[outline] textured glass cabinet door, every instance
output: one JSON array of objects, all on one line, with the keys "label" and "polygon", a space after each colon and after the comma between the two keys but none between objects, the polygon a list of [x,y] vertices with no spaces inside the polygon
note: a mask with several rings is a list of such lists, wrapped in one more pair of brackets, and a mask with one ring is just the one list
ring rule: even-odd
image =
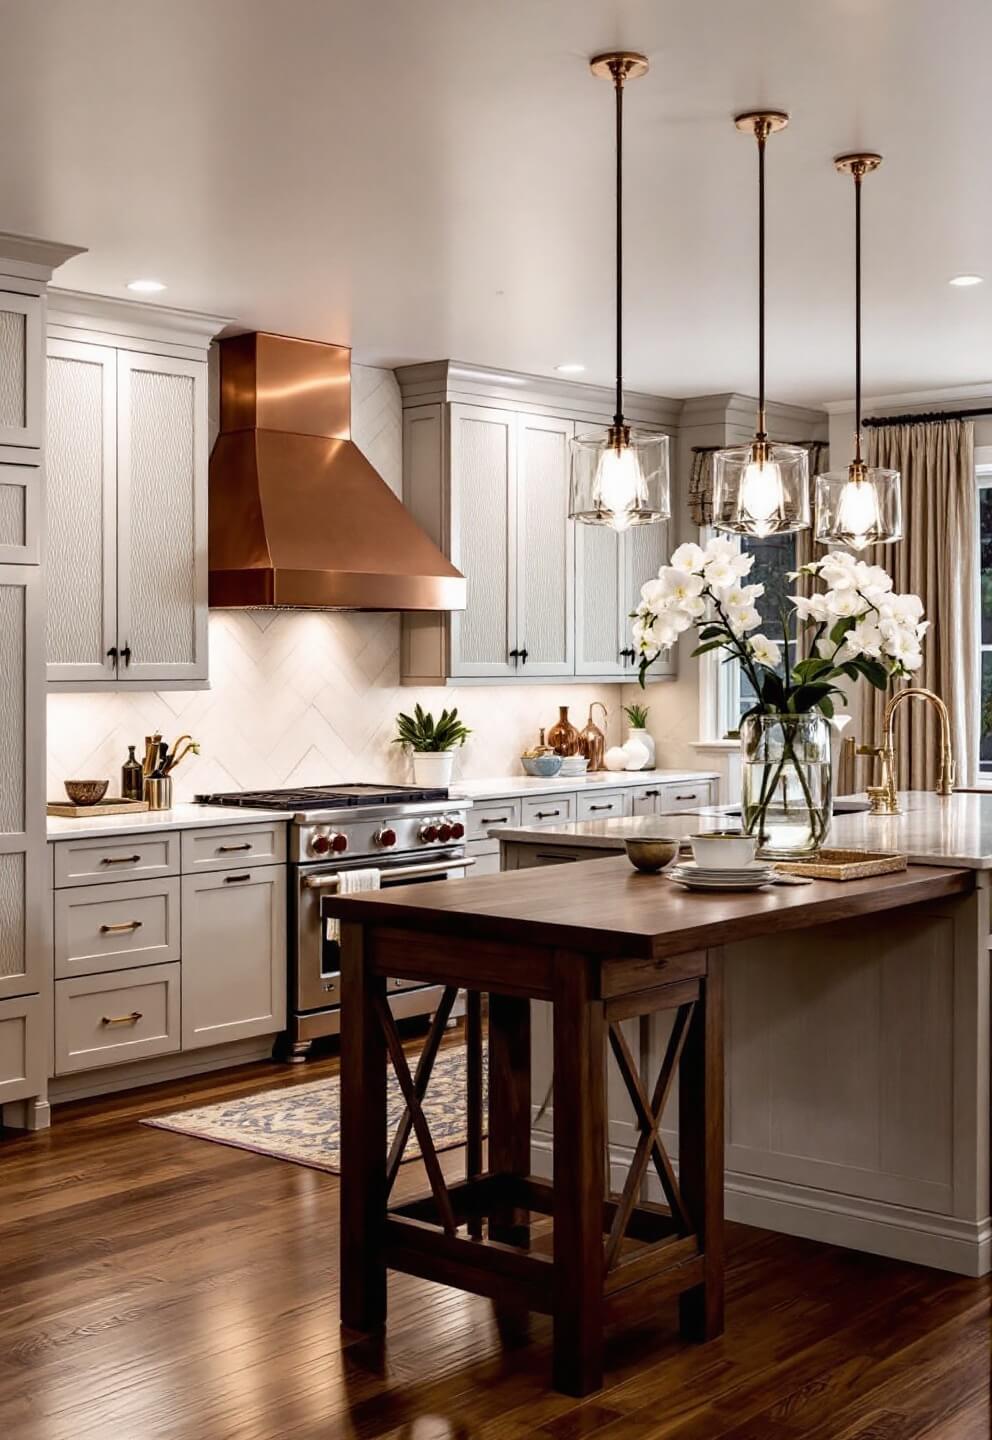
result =
[{"label": "textured glass cabinet door", "polygon": [[207,679],[207,437],[206,363],[117,351],[118,560],[118,635],[121,681]]},{"label": "textured glass cabinet door", "polygon": [[[622,617],[625,633],[623,647],[632,646],[629,616],[639,603],[641,588],[646,581],[657,576],[660,567],[668,563],[670,527],[668,521],[653,524],[631,528],[624,537],[625,598]],[[678,646],[673,646],[667,656],[661,656],[652,667],[652,675],[674,675],[677,671]],[[637,674],[638,662],[627,657],[627,669],[632,677]],[[685,637],[691,651],[695,641],[692,634]]]},{"label": "textured glass cabinet door", "polygon": [[117,614],[117,572],[116,351],[109,347],[50,339],[48,347],[48,387],[46,463],[48,607],[46,633],[47,678],[52,681],[111,682],[116,678]]},{"label": "textured glass cabinet door", "polygon": [[44,680],[39,658],[42,644],[40,573],[35,566],[0,566],[0,1000],[29,994],[39,989],[43,938],[43,879],[46,854],[44,808],[44,745],[37,742],[44,725]]},{"label": "textured glass cabinet door", "polygon": [[575,523],[568,518],[570,448],[575,423],[569,420],[520,413],[518,417],[517,452],[517,648],[523,653],[517,661],[520,675],[559,676],[573,674],[574,620],[573,612]]},{"label": "textured glass cabinet door", "polygon": [[467,578],[467,603],[464,612],[451,612],[451,675],[492,677],[516,675],[518,668],[510,651],[516,648],[516,415],[493,408],[454,404],[450,406],[451,560]]},{"label": "textured glass cabinet door", "polygon": [[40,448],[42,436],[42,331],[43,301],[40,296],[0,291],[0,445]]}]

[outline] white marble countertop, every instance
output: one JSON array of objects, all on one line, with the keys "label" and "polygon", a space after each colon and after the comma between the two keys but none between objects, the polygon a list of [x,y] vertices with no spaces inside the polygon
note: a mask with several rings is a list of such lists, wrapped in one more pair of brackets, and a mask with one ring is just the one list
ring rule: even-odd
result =
[{"label": "white marble countertop", "polygon": [[178,803],[168,810],[135,812],[131,814],[74,818],[47,816],[47,837],[49,841],[66,839],[103,838],[108,836],[160,831],[288,820],[296,812],[221,806],[211,806],[192,803]]},{"label": "white marble countertop", "polygon": [[[906,854],[909,861],[941,866],[992,870],[992,793],[979,794],[959,792],[945,799],[927,791],[900,792],[901,815],[889,817],[872,815],[867,812],[835,814],[828,839],[828,848],[867,848]],[[724,809],[715,808],[666,816],[626,817],[543,826],[517,826],[500,833],[501,840],[546,843],[558,839],[571,845],[622,850],[624,837],[647,832],[680,836],[726,824]]]},{"label": "white marble countertop", "polygon": [[629,787],[657,783],[688,783],[719,779],[718,772],[707,770],[676,770],[655,769],[635,771],[603,771],[576,777],[556,777],[549,779],[520,775],[478,780],[454,782],[450,788],[452,797],[490,800],[503,797],[536,795]]}]

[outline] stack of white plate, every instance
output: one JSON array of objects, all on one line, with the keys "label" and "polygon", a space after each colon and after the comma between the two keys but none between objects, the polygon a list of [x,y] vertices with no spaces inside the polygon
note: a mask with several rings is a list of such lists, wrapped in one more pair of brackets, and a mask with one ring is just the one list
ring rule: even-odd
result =
[{"label": "stack of white plate", "polygon": [[727,868],[705,867],[692,860],[678,862],[665,872],[668,878],[685,888],[699,890],[749,891],[758,889],[767,884],[774,878],[774,867],[760,860],[756,860],[742,867]]}]

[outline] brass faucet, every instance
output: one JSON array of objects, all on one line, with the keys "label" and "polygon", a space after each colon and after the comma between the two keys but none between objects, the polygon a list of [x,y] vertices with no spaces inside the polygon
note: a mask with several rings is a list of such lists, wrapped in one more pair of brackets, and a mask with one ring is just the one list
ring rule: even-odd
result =
[{"label": "brass faucet", "polygon": [[878,815],[895,815],[901,813],[898,801],[894,744],[894,715],[902,701],[919,698],[934,706],[937,711],[941,735],[941,760],[935,793],[945,798],[954,792],[955,766],[952,752],[949,713],[943,700],[932,690],[920,687],[909,687],[898,692],[890,698],[884,709],[882,741],[881,746],[859,746],[856,753],[879,758],[881,763],[881,784],[865,788],[871,804],[871,813]]}]

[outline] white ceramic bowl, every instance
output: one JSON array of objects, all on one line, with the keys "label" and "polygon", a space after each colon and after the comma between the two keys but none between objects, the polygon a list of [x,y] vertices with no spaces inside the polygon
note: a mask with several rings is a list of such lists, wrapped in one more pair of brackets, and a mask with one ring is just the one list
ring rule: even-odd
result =
[{"label": "white ceramic bowl", "polygon": [[582,775],[586,772],[589,762],[587,758],[583,756],[571,756],[564,759],[561,766],[560,774],[566,776]]},{"label": "white ceramic bowl", "polygon": [[695,860],[699,866],[716,869],[735,869],[743,867],[754,861],[757,848],[757,837],[736,832],[724,831],[689,836]]}]

